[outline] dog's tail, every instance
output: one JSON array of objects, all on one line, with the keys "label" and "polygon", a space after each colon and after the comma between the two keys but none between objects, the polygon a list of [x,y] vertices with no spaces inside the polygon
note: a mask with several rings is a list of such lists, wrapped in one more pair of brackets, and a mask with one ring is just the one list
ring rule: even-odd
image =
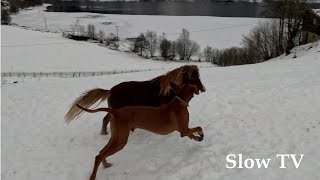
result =
[{"label": "dog's tail", "polygon": [[110,95],[110,92],[111,91],[98,88],[87,91],[87,92],[84,93],[74,101],[71,107],[64,117],[66,123],[70,123],[73,119],[75,119],[79,117],[83,111],[83,109],[81,109],[76,105],[81,105],[82,107],[87,108],[94,104],[100,100],[99,104],[107,99]]},{"label": "dog's tail", "polygon": [[84,111],[91,113],[102,112],[107,112],[111,114],[114,114],[115,112],[115,110],[110,108],[105,108],[91,109],[85,108],[77,104],[76,105],[76,106]]}]

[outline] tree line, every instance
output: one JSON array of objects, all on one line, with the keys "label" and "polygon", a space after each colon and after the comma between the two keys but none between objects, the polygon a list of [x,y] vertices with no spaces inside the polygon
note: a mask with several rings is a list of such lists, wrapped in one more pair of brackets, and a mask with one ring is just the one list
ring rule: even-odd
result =
[{"label": "tree line", "polygon": [[[160,36],[159,37],[155,31],[148,31],[145,33],[140,33],[140,35],[132,40],[133,42],[130,47],[130,51],[136,53],[140,56],[147,58],[153,58],[156,56],[161,56],[165,60],[175,60],[177,57],[181,60],[191,60],[191,57],[200,54],[200,47],[198,43],[190,39],[190,33],[187,29],[183,29],[177,40],[172,41],[167,39],[165,35]],[[75,23],[70,26],[72,28],[68,31],[64,31],[61,36],[76,40],[81,40],[85,41],[91,39],[89,40],[94,40],[107,46],[112,49],[119,49],[119,38],[113,33],[109,33],[107,36],[104,31],[100,30],[96,34],[96,27],[92,24],[88,24],[87,27],[81,25],[79,19]]]},{"label": "tree line", "polygon": [[221,66],[226,66],[257,63],[265,61],[278,56],[284,53],[288,55],[293,48],[298,45],[302,35],[303,18],[307,10],[311,10],[307,3],[307,0],[280,0],[272,3],[274,3],[272,10],[272,12],[276,18],[260,23],[250,31],[248,35],[244,35],[242,39],[241,47],[233,47],[220,50],[211,48],[209,45],[203,51],[204,60]]},{"label": "tree line", "polygon": [[43,1],[41,0],[1,0],[1,24],[10,24],[11,20],[11,18],[10,14],[13,14],[18,12],[22,9],[24,9],[30,7],[41,5],[43,4]]},{"label": "tree line", "polygon": [[191,60],[191,57],[198,54],[200,51],[200,47],[198,43],[190,39],[190,32],[186,29],[183,28],[179,36],[176,40],[168,40],[164,34],[158,38],[156,32],[152,31],[148,31],[145,33],[141,33],[135,40],[133,48],[133,52],[137,53],[141,56],[148,58],[153,58],[158,51],[160,56],[166,60],[174,60],[176,57],[180,60]]}]

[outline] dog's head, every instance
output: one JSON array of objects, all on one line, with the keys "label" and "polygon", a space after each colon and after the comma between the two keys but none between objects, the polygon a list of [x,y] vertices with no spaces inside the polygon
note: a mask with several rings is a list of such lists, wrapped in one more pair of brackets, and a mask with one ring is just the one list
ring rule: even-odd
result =
[{"label": "dog's head", "polygon": [[174,83],[170,82],[170,85],[174,92],[175,92],[176,96],[180,97],[182,99],[187,102],[188,102],[192,99],[194,95],[197,91],[197,88],[193,85],[188,84],[184,84],[180,86],[179,86]]}]

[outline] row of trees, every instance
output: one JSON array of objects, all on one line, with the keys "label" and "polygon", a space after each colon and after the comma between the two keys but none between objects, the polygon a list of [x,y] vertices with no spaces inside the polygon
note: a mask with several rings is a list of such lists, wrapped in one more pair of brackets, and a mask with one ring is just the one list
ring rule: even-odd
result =
[{"label": "row of trees", "polygon": [[304,14],[309,8],[305,0],[281,0],[274,2],[273,11],[274,15],[278,18],[260,23],[250,31],[248,35],[243,36],[242,43],[242,47],[234,47],[221,50],[215,49],[208,46],[202,52],[205,60],[221,66],[225,66],[247,64],[257,63],[265,61],[278,56],[284,53],[288,55],[293,48],[298,44],[302,33],[302,26]]},{"label": "row of trees", "polygon": [[241,43],[243,47],[233,47],[225,49],[220,50],[211,48],[212,47],[208,46],[202,51],[205,61],[213,63],[222,66],[226,66],[246,64],[250,64],[262,62],[278,56],[283,53],[279,49],[278,41],[279,41],[278,23],[277,19],[272,21],[267,21],[263,23],[259,23],[256,27],[251,30],[249,34],[244,36]]},{"label": "row of trees", "polygon": [[[164,34],[162,36],[158,36],[156,32],[152,31],[148,31],[145,33],[141,33],[135,40],[130,50],[135,53],[146,58],[152,58],[158,55],[162,57],[166,60],[173,60],[177,58],[177,57],[181,60],[191,60],[191,57],[199,54],[200,50],[200,46],[194,41],[190,39],[190,32],[183,28],[181,33],[177,40],[173,41],[167,39]],[[62,36],[68,38],[78,40],[89,40],[87,39],[97,40],[101,43],[106,44],[109,48],[114,49],[118,49],[119,45],[118,43],[119,39],[115,34],[111,33],[110,32],[107,36],[104,31],[100,30],[96,34],[96,28],[93,24],[88,24],[87,27],[81,25],[78,19],[75,23],[70,26],[70,30],[62,33]]]},{"label": "row of trees", "polygon": [[101,43],[105,44],[111,48],[113,49],[117,49],[118,48],[118,44],[119,38],[113,33],[109,33],[107,36],[104,31],[100,30],[99,29],[97,34],[96,30],[97,32],[95,25],[91,24],[86,25],[88,26],[81,25],[79,20],[76,20],[74,24],[71,25],[71,27],[70,31],[66,31],[62,33],[62,36],[68,38],[76,40],[81,40],[85,41],[90,39],[93,40],[97,40]]},{"label": "row of trees", "polygon": [[183,29],[177,40],[172,41],[167,39],[164,34],[160,37],[153,31],[147,31],[145,34],[141,33],[137,38],[134,44],[133,51],[137,53],[141,56],[150,57],[154,57],[158,53],[165,59],[174,60],[177,56],[181,60],[191,60],[191,57],[199,53],[200,49],[199,44],[194,41],[190,39],[190,33],[187,29]]}]

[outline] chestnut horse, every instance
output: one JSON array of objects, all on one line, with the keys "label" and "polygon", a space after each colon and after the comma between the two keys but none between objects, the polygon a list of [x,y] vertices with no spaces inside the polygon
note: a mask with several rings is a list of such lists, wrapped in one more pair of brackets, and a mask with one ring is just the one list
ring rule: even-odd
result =
[{"label": "chestnut horse", "polygon": [[[123,82],[113,87],[109,90],[101,89],[93,89],[86,92],[78,98],[72,105],[70,109],[65,116],[65,121],[68,123],[82,114],[83,110],[77,107],[77,104],[85,108],[88,108],[92,105],[96,103],[100,100],[100,103],[108,98],[108,107],[114,109],[118,109],[127,106],[151,106],[155,107],[167,104],[172,101],[175,95],[170,86],[171,81],[179,86],[185,84],[189,84],[194,85],[196,89],[195,93],[199,95],[199,91],[205,92],[205,88],[202,83],[200,79],[199,70],[197,66],[193,65],[185,65],[168,72],[164,75],[162,75],[147,81],[135,81]],[[101,133],[103,135],[107,134],[107,125],[112,117],[108,114],[104,117],[103,121]]]}]

